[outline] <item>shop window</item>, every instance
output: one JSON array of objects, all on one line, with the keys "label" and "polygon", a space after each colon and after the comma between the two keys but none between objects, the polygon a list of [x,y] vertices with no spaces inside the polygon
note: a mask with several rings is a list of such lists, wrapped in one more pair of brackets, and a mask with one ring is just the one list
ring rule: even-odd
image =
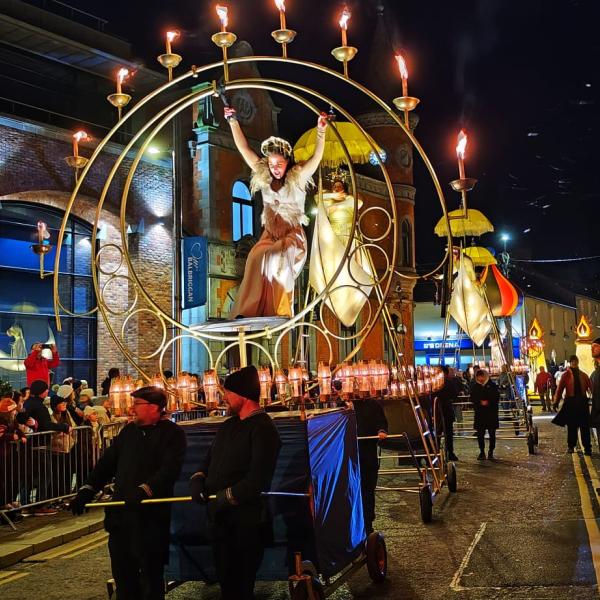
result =
[{"label": "shop window", "polygon": [[[92,388],[96,383],[96,314],[72,317],[64,312],[61,318],[62,331],[58,332],[54,316],[53,293],[53,277],[39,278],[39,258],[32,251],[30,246],[37,241],[37,224],[39,220],[46,222],[51,236],[49,241],[55,246],[63,216],[63,212],[47,206],[21,202],[3,202],[0,211],[0,329],[0,377],[16,388],[25,387],[26,377],[23,362],[34,342],[56,343],[61,357],[61,364],[55,371],[52,382],[60,382],[69,375],[86,380]],[[92,255],[91,240],[91,227],[75,218],[70,218],[67,225],[60,260],[60,298],[64,308],[74,313],[85,313],[96,305],[91,274]],[[56,252],[55,248],[45,256],[45,268],[53,271]]]},{"label": "shop window", "polygon": [[254,207],[249,188],[245,182],[238,180],[233,184],[232,193],[232,238],[234,242],[239,240],[245,235],[254,235]]}]

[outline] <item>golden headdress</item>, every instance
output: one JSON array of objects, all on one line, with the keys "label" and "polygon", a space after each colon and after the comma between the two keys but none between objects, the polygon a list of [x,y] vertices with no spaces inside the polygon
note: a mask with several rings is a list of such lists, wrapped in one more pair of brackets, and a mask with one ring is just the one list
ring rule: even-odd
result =
[{"label": "golden headdress", "polygon": [[282,138],[274,136],[270,136],[261,143],[261,152],[266,158],[272,154],[279,154],[288,160],[292,154],[292,148],[289,142]]}]

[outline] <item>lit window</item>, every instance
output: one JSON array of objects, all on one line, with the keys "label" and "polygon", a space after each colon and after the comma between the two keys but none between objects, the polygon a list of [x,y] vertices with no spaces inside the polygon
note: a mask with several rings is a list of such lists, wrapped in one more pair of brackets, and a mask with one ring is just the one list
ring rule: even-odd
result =
[{"label": "lit window", "polygon": [[242,181],[239,180],[233,183],[232,194],[232,235],[233,241],[237,241],[245,235],[254,235],[254,230],[253,222],[254,220],[254,207],[248,186]]}]

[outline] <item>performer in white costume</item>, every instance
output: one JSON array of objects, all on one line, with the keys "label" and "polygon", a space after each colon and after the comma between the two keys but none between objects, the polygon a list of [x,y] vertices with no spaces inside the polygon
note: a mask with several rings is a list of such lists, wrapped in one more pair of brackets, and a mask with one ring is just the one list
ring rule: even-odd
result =
[{"label": "performer in white costume", "polygon": [[307,240],[302,226],[309,223],[305,212],[306,189],[313,184],[311,177],[318,167],[325,147],[325,133],[328,122],[325,113],[319,117],[317,125],[318,132],[315,152],[311,158],[302,164],[292,165],[292,147],[286,140],[272,136],[261,143],[262,159],[251,149],[236,118],[234,109],[226,107],[224,113],[230,125],[236,147],[253,172],[250,185],[252,193],[261,191],[263,202],[261,220],[264,230],[260,239],[252,248],[247,258],[243,279],[229,318],[260,316],[292,316],[294,282],[306,262]]},{"label": "performer in white costume", "polygon": [[[348,244],[354,217],[354,197],[349,195],[342,180],[338,179],[333,181],[333,192],[322,194],[322,202],[318,203],[316,220],[311,250],[309,278],[311,285],[318,294],[322,292],[334,276],[340,264],[344,264],[327,294],[326,302],[329,307],[345,326],[349,327],[354,324],[372,289],[373,281],[372,273],[365,250],[353,251],[356,244],[352,242],[348,251],[348,257],[344,260],[344,255]],[[362,201],[358,200],[358,209],[362,205]]]}]

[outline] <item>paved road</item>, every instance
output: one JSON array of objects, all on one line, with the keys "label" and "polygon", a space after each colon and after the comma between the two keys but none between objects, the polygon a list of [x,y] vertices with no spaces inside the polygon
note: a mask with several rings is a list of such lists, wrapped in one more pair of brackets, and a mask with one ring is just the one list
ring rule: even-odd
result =
[{"label": "paved road", "polygon": [[[450,495],[445,490],[434,506],[434,523],[427,525],[421,524],[415,495],[380,495],[378,502],[379,517],[376,526],[385,533],[389,551],[389,579],[382,587],[371,584],[364,569],[331,596],[336,600],[363,599],[426,599],[471,600],[494,599],[587,600],[599,596],[589,538],[590,534],[600,555],[600,535],[596,517],[600,516],[600,506],[591,477],[598,478],[595,469],[600,470],[600,454],[586,463],[583,456],[566,454],[566,434],[540,417],[540,447],[538,456],[529,456],[524,441],[502,441],[497,450],[498,462],[477,462],[475,441],[458,441],[459,494]],[[0,574],[0,598],[8,600],[25,598],[99,600],[106,598],[105,584],[110,572],[104,535],[100,532],[14,566]],[[219,596],[217,588],[188,582],[168,594],[169,600],[196,599],[216,600]],[[286,585],[258,584],[256,597],[261,600],[286,598]]]}]

